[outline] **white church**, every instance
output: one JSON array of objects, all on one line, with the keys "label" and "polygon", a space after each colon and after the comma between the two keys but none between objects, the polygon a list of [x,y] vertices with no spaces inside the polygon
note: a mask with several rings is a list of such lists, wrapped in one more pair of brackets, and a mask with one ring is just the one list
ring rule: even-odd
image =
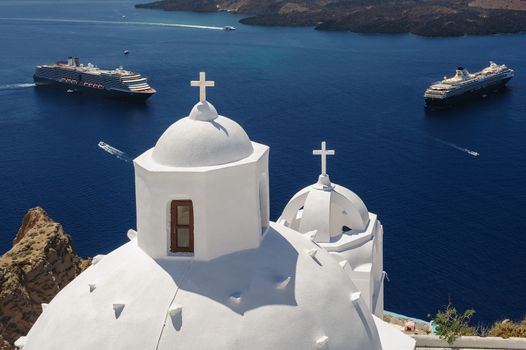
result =
[{"label": "white church", "polygon": [[214,86],[201,72],[200,79],[190,85],[200,87],[200,102],[195,105],[188,116],[177,121],[166,130],[153,147],[134,160],[137,220],[137,229],[127,231],[130,241],[105,256],[96,256],[91,266],[68,285],[48,304],[43,305],[43,312],[27,335],[18,339],[15,345],[26,350],[296,350],[320,349],[341,350],[414,350],[415,341],[382,320],[384,283],[383,258],[383,228],[376,215],[369,212],[361,199],[349,189],[331,182],[326,171],[327,156],[335,154],[322,142],[321,149],[312,153],[321,156],[321,173],[317,182],[302,189],[289,201],[277,222],[269,222],[269,147],[252,141],[240,125],[226,117],[219,115],[213,105],[206,100],[206,88]]}]

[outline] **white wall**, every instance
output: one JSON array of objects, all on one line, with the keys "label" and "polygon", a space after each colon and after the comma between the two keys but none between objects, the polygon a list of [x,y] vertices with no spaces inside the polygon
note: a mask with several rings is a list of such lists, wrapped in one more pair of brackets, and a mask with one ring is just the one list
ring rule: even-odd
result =
[{"label": "white wall", "polygon": [[504,349],[515,350],[526,350],[526,338],[512,338],[506,339],[495,337],[493,337],[462,336],[457,339],[451,347],[445,340],[439,338],[439,336],[427,335],[412,335],[412,338],[416,340],[416,348],[419,349],[467,349],[471,350],[478,349],[506,350]]},{"label": "white wall", "polygon": [[244,160],[220,166],[192,168],[172,168],[156,164],[151,158],[151,149],[135,159],[138,246],[155,259],[170,256],[182,256],[170,252],[170,204],[172,200],[189,199],[193,201],[194,219],[194,258],[198,260],[208,260],[237,251],[259,247],[262,223],[268,223],[268,209],[261,210],[260,193],[266,194],[268,204],[268,179],[264,179],[268,172],[268,147],[254,143],[254,153]]}]

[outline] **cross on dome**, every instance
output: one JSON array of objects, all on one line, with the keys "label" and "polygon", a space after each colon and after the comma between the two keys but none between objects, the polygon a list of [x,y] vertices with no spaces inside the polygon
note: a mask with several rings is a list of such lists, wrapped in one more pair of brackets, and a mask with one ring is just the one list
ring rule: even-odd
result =
[{"label": "cross on dome", "polygon": [[200,72],[198,81],[191,81],[191,86],[195,87],[199,87],[200,91],[200,102],[205,102],[206,100],[206,88],[209,87],[214,87],[216,82],[212,81],[206,81],[206,73],[204,72]]},{"label": "cross on dome", "polygon": [[320,155],[321,157],[321,174],[322,176],[326,176],[326,159],[327,155],[335,155],[335,151],[333,150],[327,150],[326,147],[326,143],[324,140],[321,144],[321,150],[313,150],[313,155]]}]

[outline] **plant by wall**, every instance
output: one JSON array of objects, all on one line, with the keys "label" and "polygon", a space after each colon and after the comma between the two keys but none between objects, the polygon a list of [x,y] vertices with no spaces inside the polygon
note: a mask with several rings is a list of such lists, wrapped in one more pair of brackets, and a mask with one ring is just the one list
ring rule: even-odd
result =
[{"label": "plant by wall", "polygon": [[[462,313],[459,313],[449,300],[449,304],[441,310],[438,310],[432,321],[436,327],[436,331],[440,338],[446,340],[451,346],[459,336],[470,335],[476,335],[476,329],[469,324],[471,319],[475,313],[475,310],[471,309],[466,310]],[[431,317],[433,316],[429,315],[427,316]]]}]

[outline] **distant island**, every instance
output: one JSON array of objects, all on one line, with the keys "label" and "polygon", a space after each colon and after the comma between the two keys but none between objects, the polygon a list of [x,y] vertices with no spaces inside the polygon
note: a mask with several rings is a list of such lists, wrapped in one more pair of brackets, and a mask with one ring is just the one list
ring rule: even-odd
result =
[{"label": "distant island", "polygon": [[318,30],[331,30],[350,31],[360,33],[411,33],[416,35],[433,37],[441,36],[481,35],[526,32],[526,0],[302,0],[293,1],[281,0],[161,0],[149,3],[135,5],[136,8],[162,9],[168,11],[185,11],[208,12],[225,11],[249,15],[239,22],[246,24],[272,26],[312,26]]}]

